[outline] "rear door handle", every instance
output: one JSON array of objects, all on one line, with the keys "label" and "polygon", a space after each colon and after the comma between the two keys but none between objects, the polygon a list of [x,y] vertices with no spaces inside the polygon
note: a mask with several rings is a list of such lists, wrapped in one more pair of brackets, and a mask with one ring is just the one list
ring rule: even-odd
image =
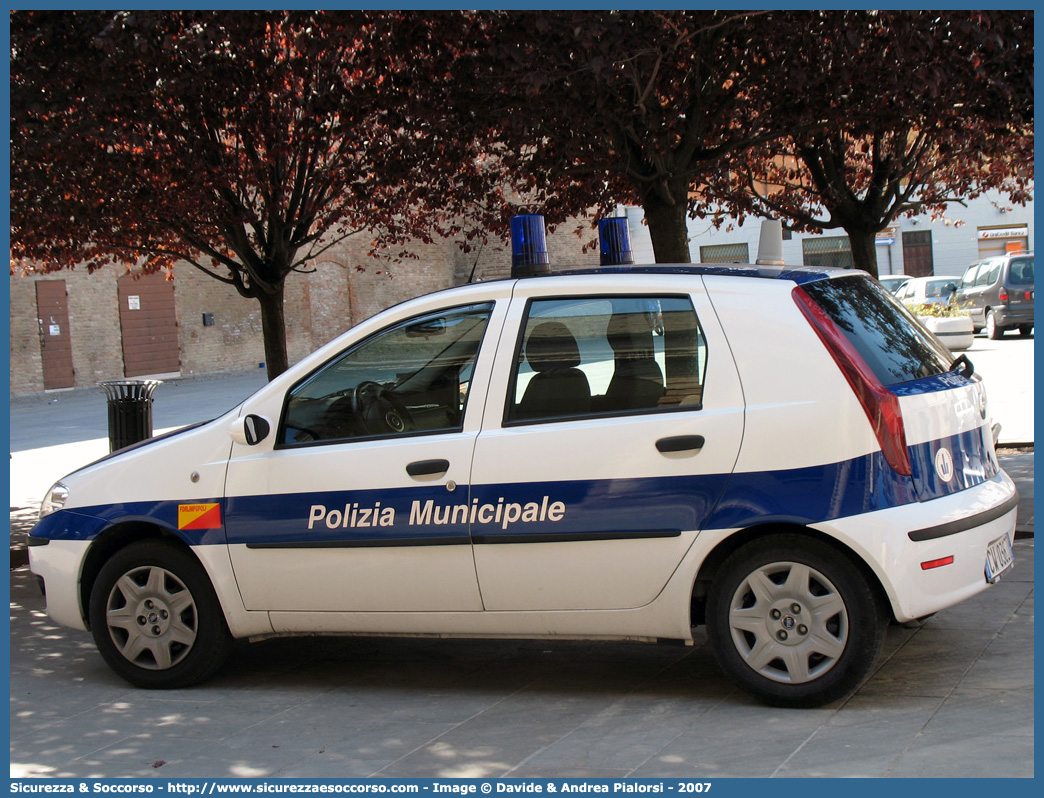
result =
[{"label": "rear door handle", "polygon": [[449,469],[449,461],[444,459],[432,459],[412,462],[406,466],[406,470],[409,475],[413,477],[427,476],[446,473]]},{"label": "rear door handle", "polygon": [[698,435],[684,435],[664,438],[657,440],[655,445],[658,451],[665,454],[689,451],[697,452],[701,450],[705,443],[705,437]]}]

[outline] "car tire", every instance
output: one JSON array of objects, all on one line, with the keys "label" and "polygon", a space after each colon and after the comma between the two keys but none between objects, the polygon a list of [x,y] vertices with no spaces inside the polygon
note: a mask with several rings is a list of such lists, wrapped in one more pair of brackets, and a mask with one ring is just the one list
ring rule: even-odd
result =
[{"label": "car tire", "polygon": [[1027,337],[1031,335],[1033,331],[1033,325],[1019,325],[1019,332],[1022,337]]},{"label": "car tire", "polygon": [[995,313],[992,311],[987,311],[985,319],[985,329],[987,337],[992,340],[997,340],[1003,337],[1005,331],[997,325]]},{"label": "car tire", "polygon": [[170,543],[158,540],[148,540],[134,543],[118,551],[101,569],[91,591],[89,610],[92,634],[103,659],[120,676],[135,686],[156,689],[169,689],[189,686],[210,677],[220,668],[230,648],[231,638],[219,602],[204,568],[192,554]]},{"label": "car tire", "polygon": [[767,536],[742,546],[722,564],[709,594],[706,615],[709,640],[718,664],[737,685],[768,705],[787,707],[816,707],[852,694],[872,672],[881,651],[887,623],[881,600],[863,573],[844,555],[827,544],[804,536],[788,534]]}]

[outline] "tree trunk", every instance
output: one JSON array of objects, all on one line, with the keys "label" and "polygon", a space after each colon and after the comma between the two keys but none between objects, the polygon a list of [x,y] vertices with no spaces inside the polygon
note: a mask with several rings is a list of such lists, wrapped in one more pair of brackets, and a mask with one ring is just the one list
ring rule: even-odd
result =
[{"label": "tree trunk", "polygon": [[878,278],[878,270],[876,254],[876,233],[872,232],[849,230],[848,232],[854,268],[868,272],[873,277]]},{"label": "tree trunk", "polygon": [[257,297],[261,308],[262,330],[268,380],[272,380],[288,368],[288,362],[284,310],[284,285],[281,281],[272,292],[263,292]]},{"label": "tree trunk", "polygon": [[679,263],[686,264],[691,262],[688,240],[687,217],[687,203],[684,198],[668,205],[657,192],[649,192],[643,199],[643,208],[649,228],[656,263]]}]

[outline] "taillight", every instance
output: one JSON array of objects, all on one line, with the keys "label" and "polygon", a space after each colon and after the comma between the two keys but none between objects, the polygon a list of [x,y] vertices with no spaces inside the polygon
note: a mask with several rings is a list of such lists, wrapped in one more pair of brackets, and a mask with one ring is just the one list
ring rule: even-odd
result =
[{"label": "taillight", "polygon": [[1001,287],[999,291],[998,297],[1000,302],[1005,302],[1005,303],[1009,301],[1009,295],[1005,287]]},{"label": "taillight", "polygon": [[887,462],[900,475],[911,476],[912,469],[906,442],[904,426],[898,397],[884,387],[848,339],[821,307],[804,291],[799,287],[793,290],[793,298],[829,352],[855,393],[870,423]]}]

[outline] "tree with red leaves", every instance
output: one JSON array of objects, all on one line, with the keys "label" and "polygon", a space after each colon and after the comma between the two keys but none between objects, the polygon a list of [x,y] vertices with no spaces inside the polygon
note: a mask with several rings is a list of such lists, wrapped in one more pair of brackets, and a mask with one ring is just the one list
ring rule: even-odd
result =
[{"label": "tree with red leaves", "polygon": [[996,11],[882,12],[818,12],[794,43],[784,68],[788,89],[817,103],[815,114],[827,114],[828,124],[796,131],[733,158],[727,181],[715,180],[707,191],[734,212],[779,217],[795,230],[843,229],[849,236],[854,266],[877,276],[875,236],[902,215],[942,214],[948,204],[976,197],[988,190],[999,190],[1021,205],[1031,196],[1033,154],[1033,12]]},{"label": "tree with red leaves", "polygon": [[790,113],[795,101],[780,83],[787,79],[776,58],[801,21],[797,15],[782,13],[701,11],[494,11],[471,17],[463,49],[470,54],[454,63],[461,94],[462,127],[473,128],[515,191],[517,207],[543,213],[552,224],[596,208],[606,213],[619,203],[643,206],[657,262],[688,262],[687,217],[699,207],[696,189],[723,166],[726,157],[771,140],[808,120]]},{"label": "tree with red leaves", "polygon": [[[427,19],[403,14],[236,12],[13,12],[11,19],[11,256],[34,270],[47,271],[85,264],[90,271],[110,262],[137,264],[146,271],[171,270],[176,262],[187,263],[260,303],[268,374],[273,377],[287,368],[283,303],[284,281],[291,273],[308,270],[308,262],[349,235],[365,231],[379,249],[461,228],[460,215],[448,210],[449,182],[463,183],[475,169],[464,148],[448,146],[436,132],[444,113],[424,102],[417,86],[439,91],[455,53],[430,44]],[[423,58],[401,50],[415,45]]]}]

